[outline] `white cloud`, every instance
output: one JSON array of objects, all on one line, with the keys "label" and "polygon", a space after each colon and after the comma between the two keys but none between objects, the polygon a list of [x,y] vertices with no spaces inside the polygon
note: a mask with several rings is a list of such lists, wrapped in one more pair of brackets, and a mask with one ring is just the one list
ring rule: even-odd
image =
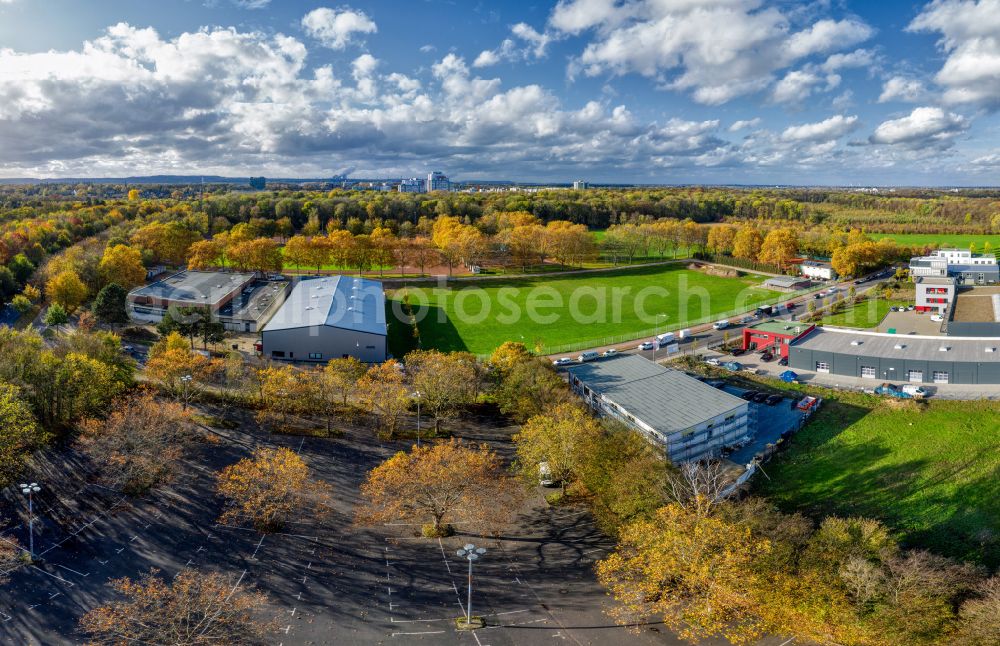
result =
[{"label": "white cloud", "polygon": [[[696,101],[706,104],[720,104],[739,96],[760,91],[771,85],[777,73],[800,61],[851,47],[871,37],[875,31],[857,19],[835,20],[825,18],[796,31],[790,18],[776,6],[765,6],[761,0],[681,0],[674,2],[655,0],[562,0],[550,15],[549,26],[563,33],[572,34],[593,31],[595,36],[567,70],[571,79],[580,73],[588,75],[637,73],[657,80],[662,88],[690,91]],[[857,53],[853,59],[833,59],[829,70],[854,63],[863,56]]]},{"label": "white cloud", "polygon": [[911,147],[932,147],[938,149],[950,147],[955,137],[963,133],[968,127],[968,121],[960,115],[946,111],[938,107],[917,107],[907,116],[886,121],[879,125],[869,139],[872,144],[901,145]]},{"label": "white cloud", "polygon": [[861,48],[852,52],[832,54],[827,59],[820,67],[824,72],[834,72],[838,70],[848,68],[867,67],[873,64],[875,60],[874,55],[870,50]]},{"label": "white cloud", "polygon": [[491,50],[484,50],[477,57],[473,63],[473,67],[485,67],[495,65],[503,61],[513,62],[538,59],[546,56],[548,46],[554,37],[549,33],[542,33],[525,23],[518,23],[511,27],[512,38],[505,39],[498,48]]},{"label": "white cloud", "polygon": [[344,8],[337,10],[326,8],[318,8],[305,15],[302,19],[301,24],[305,32],[310,36],[321,42],[326,47],[337,50],[345,49],[352,42],[357,34],[370,34],[378,32],[376,23],[363,12],[349,8]]},{"label": "white cloud", "polygon": [[[246,9],[260,9],[264,8],[270,4],[271,0],[231,0],[233,4]],[[0,0],[1,3],[5,0]]]},{"label": "white cloud", "polygon": [[814,73],[804,70],[796,70],[790,72],[775,85],[771,97],[775,103],[799,103],[811,94],[814,87],[822,82],[822,78]]},{"label": "white cloud", "polygon": [[901,76],[893,76],[884,82],[882,91],[878,99],[878,103],[884,103],[892,101],[915,102],[922,100],[926,96],[926,91],[922,82],[918,80]]},{"label": "white cloud", "polygon": [[850,116],[836,115],[820,122],[790,126],[782,132],[781,139],[785,141],[796,142],[826,142],[834,140],[858,128],[858,117],[854,115]]},{"label": "white cloud", "polygon": [[758,117],[747,120],[738,120],[731,124],[727,131],[732,132],[736,132],[741,130],[755,128],[761,123],[761,119]]},{"label": "white cloud", "polygon": [[947,55],[945,62],[935,76],[935,81],[946,89],[943,96],[945,102],[953,104],[971,103],[984,105],[990,108],[1000,108],[1000,0],[935,0],[927,5],[924,9],[910,24],[907,29],[911,31],[940,32],[942,36],[939,45]]}]

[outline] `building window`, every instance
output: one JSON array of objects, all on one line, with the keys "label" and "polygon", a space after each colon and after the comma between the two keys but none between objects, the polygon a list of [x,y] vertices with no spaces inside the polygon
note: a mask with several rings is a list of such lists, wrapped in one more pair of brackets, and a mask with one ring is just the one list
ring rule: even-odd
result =
[{"label": "building window", "polygon": [[934,371],[932,376],[933,378],[933,383],[944,384],[949,383],[949,373],[945,371]]},{"label": "building window", "polygon": [[876,378],[876,368],[872,366],[861,366],[861,378]]},{"label": "building window", "polygon": [[309,359],[318,360],[323,358],[323,357],[322,353],[309,353]]},{"label": "building window", "polygon": [[373,345],[370,345],[366,346],[366,349],[370,350],[374,350],[375,348],[375,346]]},{"label": "building window", "polygon": [[923,382],[923,374],[922,370],[907,370],[907,380],[911,382]]},{"label": "building window", "polygon": [[823,362],[817,361],[815,365],[816,367],[816,372],[826,373],[830,373],[830,367],[827,362]]},{"label": "building window", "polygon": [[283,351],[272,350],[272,357],[279,358],[284,358],[285,356],[285,352]]}]

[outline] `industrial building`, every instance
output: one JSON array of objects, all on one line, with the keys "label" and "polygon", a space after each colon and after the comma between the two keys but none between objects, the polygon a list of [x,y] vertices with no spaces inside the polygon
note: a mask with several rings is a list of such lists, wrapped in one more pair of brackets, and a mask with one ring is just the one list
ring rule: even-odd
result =
[{"label": "industrial building", "polygon": [[789,292],[807,288],[811,285],[811,281],[802,277],[782,276],[778,276],[769,278],[763,282],[762,286],[765,288]]},{"label": "industrial building", "polygon": [[672,462],[676,463],[720,456],[722,447],[735,445],[750,438],[749,404],[740,398],[708,385],[682,372],[665,368],[638,355],[619,355],[569,367],[568,372],[570,387],[597,413],[613,418],[638,431],[653,443],[664,449]]},{"label": "industrial building", "polygon": [[831,327],[813,329],[789,346],[789,365],[792,369],[882,381],[900,381],[916,383],[1000,384],[1000,339],[993,337],[968,337],[904,335],[862,331]]},{"label": "industrial building", "polygon": [[954,301],[956,289],[955,279],[950,277],[940,277],[922,276],[915,279],[915,309],[920,312],[935,311],[939,314],[943,314]]},{"label": "industrial building", "polygon": [[263,329],[259,348],[264,358],[306,362],[325,362],[331,359],[352,356],[366,363],[377,363],[385,361],[387,354],[387,330],[385,312],[385,297],[381,282],[345,276],[331,276],[299,280],[283,304]]},{"label": "industrial building", "polygon": [[803,337],[811,331],[814,326],[810,324],[785,321],[767,320],[745,328],[742,332],[742,347],[744,351],[761,351],[768,349],[774,354],[787,359],[789,345],[796,340]]},{"label": "industrial building", "polygon": [[943,249],[934,251],[930,256],[915,257],[910,260],[909,269],[912,278],[927,277],[953,277],[958,285],[990,285],[1000,283],[1000,268],[993,254],[973,254],[970,250],[956,249]]},{"label": "industrial building", "polygon": [[817,280],[832,280],[836,279],[838,275],[830,263],[811,260],[805,260],[800,265],[800,270],[803,276]]},{"label": "industrial building", "polygon": [[234,273],[199,271],[180,271],[156,282],[132,290],[127,297],[127,309],[132,320],[138,323],[159,323],[170,308],[196,307],[201,308],[208,307],[213,314],[217,314],[220,308],[230,302],[254,281],[255,276],[251,273]]}]

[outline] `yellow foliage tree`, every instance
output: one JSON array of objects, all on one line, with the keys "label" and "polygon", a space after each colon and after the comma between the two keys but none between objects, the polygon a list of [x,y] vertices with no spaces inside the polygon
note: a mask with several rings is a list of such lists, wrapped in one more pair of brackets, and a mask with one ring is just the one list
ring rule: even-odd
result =
[{"label": "yellow foliage tree", "polygon": [[378,417],[380,430],[387,438],[394,437],[399,418],[408,407],[410,401],[409,392],[402,374],[395,361],[390,360],[382,364],[371,367],[359,380],[357,386],[359,400],[367,409]]},{"label": "yellow foliage tree", "polygon": [[46,284],[46,294],[51,301],[58,303],[69,312],[73,312],[86,300],[88,293],[87,287],[75,272],[67,269],[60,272],[50,278]]},{"label": "yellow foliage tree", "polygon": [[104,283],[117,283],[127,291],[144,283],[146,276],[146,270],[143,265],[140,252],[135,248],[120,244],[107,247],[99,264],[99,272]]}]

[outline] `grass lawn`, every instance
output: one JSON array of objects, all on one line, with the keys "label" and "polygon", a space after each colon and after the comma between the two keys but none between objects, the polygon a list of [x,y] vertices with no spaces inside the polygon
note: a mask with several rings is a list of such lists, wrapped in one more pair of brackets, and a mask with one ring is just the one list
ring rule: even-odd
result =
[{"label": "grass lawn", "polygon": [[871,300],[860,301],[853,306],[848,307],[836,314],[824,316],[820,322],[824,325],[859,328],[873,328],[877,326],[889,311],[890,307],[910,304],[903,301],[889,301],[881,298]]},{"label": "grass lawn", "polygon": [[933,400],[923,403],[878,400],[871,396],[840,392],[791,440],[789,446],[765,466],[767,476],[754,478],[757,493],[767,496],[787,511],[800,511],[817,518],[827,515],[862,516],[880,519],[895,530],[907,546],[924,548],[951,557],[976,561],[993,568],[1000,566],[1000,403]]},{"label": "grass lawn", "polygon": [[[485,355],[506,340],[521,341],[531,348],[550,353],[601,344],[626,341],[656,330],[674,330],[697,321],[708,322],[720,318],[725,313],[750,309],[762,302],[788,297],[758,286],[766,277],[757,275],[729,278],[714,276],[685,268],[681,263],[566,276],[485,280],[457,288],[405,288],[390,294],[390,308],[410,293],[410,303],[416,308],[423,347],[445,350],[465,350]],[[406,345],[395,345],[390,335],[390,348],[397,356]],[[402,334],[402,340],[407,342],[409,335]]]},{"label": "grass lawn", "polygon": [[978,251],[982,252],[984,243],[988,241],[994,251],[1000,250],[1000,235],[952,234],[869,234],[872,239],[891,238],[901,245],[917,246],[937,244],[943,247],[952,247],[967,249],[972,242],[976,243]]}]

